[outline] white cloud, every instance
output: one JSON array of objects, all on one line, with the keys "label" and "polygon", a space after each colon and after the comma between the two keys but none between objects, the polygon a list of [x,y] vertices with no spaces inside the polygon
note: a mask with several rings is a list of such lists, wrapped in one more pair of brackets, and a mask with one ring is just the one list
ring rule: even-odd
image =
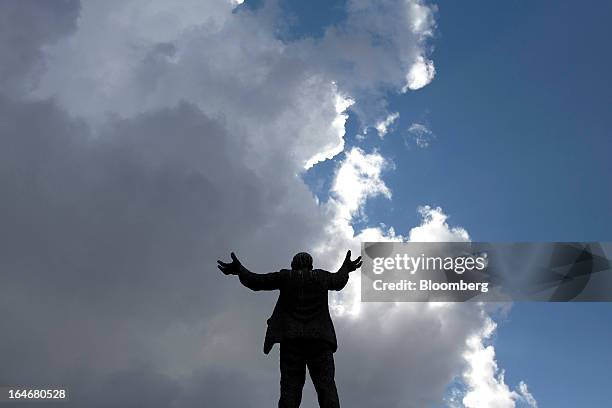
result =
[{"label": "white cloud", "polygon": [[436,73],[433,61],[429,60],[422,56],[418,56],[416,60],[410,68],[406,76],[406,85],[402,88],[402,92],[407,92],[407,90],[417,90],[422,88],[429,84],[433,79]]},{"label": "white cloud", "polygon": [[[460,373],[465,364],[464,353],[466,349],[465,340],[480,332],[487,321],[486,315],[479,304],[473,303],[456,304],[401,303],[360,303],[360,280],[351,279],[347,288],[339,295],[334,296],[332,305],[337,317],[338,331],[341,336],[345,333],[342,351],[338,353],[338,376],[347,390],[368,390],[363,393],[350,392],[343,395],[343,403],[352,406],[427,406],[439,402],[448,383]],[[454,239],[459,240],[469,239],[464,229],[450,226],[441,219],[447,216],[438,208],[431,211],[420,211],[423,218],[421,225],[411,229],[407,235],[429,241]],[[358,241],[407,241],[406,237],[397,234],[394,228],[382,225],[363,229],[354,239]],[[361,358],[355,359],[356,352]]]},{"label": "white cloud", "polygon": [[493,346],[486,346],[482,343],[490,338],[496,327],[495,323],[487,318],[487,323],[482,330],[482,332],[470,337],[467,342],[468,350],[464,353],[465,358],[469,365],[468,369],[464,372],[463,377],[468,389],[463,399],[463,403],[466,408],[514,408],[516,396],[514,392],[509,389],[504,380],[504,371],[499,372],[495,357],[495,352]]},{"label": "white cloud", "polygon": [[[356,100],[354,110],[368,126],[384,113],[384,95],[389,89],[401,90],[406,84],[406,78],[416,76],[424,63],[429,82],[433,76],[427,43],[435,27],[434,15],[435,7],[418,0],[397,2],[389,0],[370,2],[352,0],[347,3],[347,19],[337,26],[329,27],[318,42],[308,38],[285,43],[275,37],[277,19],[281,11],[275,2],[267,2],[256,13],[243,7],[232,12],[236,2],[210,0],[181,2],[181,8],[167,2],[139,0],[102,2],[83,0],[78,30],[68,40],[46,47],[47,68],[34,95],[41,97],[55,96],[70,112],[89,117],[103,117],[108,113],[119,113],[122,117],[154,108],[173,106],[180,98],[194,102],[208,114],[218,115],[233,110],[249,116],[261,115],[272,99],[282,100],[286,94],[302,92],[306,98],[317,97],[323,110],[334,109],[336,94],[330,87],[323,95],[320,90],[335,81],[342,97]],[[317,128],[302,140],[320,139],[323,145],[338,146],[328,121],[325,128]],[[298,83],[319,82],[318,90],[297,90]],[[262,136],[270,133],[270,128],[278,123],[260,123]],[[307,130],[292,129],[293,136],[300,138]],[[313,149],[306,161],[325,149]],[[300,116],[310,120],[308,112],[300,111]],[[280,93],[274,96],[272,89]]]},{"label": "white cloud", "polygon": [[499,369],[495,357],[495,351],[493,345],[486,345],[496,329],[496,324],[488,317],[486,323],[480,332],[467,339],[467,351],[463,354],[468,365],[462,376],[467,389],[462,401],[465,408],[515,408],[518,401],[525,402],[529,407],[537,408],[537,403],[535,399],[529,392],[527,386],[524,382],[520,381],[518,392],[510,389],[505,382],[504,371]]},{"label": "white cloud", "polygon": [[538,406],[536,399],[533,396],[528,389],[528,387],[526,383],[522,381],[520,381],[518,389],[518,393],[519,393],[523,401],[531,408],[537,408]]},{"label": "white cloud", "polygon": [[388,115],[385,119],[380,121],[376,123],[375,127],[378,133],[379,137],[383,138],[387,133],[390,127],[399,117],[399,113],[395,112]]},{"label": "white cloud", "polygon": [[433,31],[436,25],[434,17],[434,14],[437,10],[437,6],[433,5],[426,5],[422,2],[417,1],[410,4],[412,20],[412,31],[421,36],[421,41],[433,35]]},{"label": "white cloud", "polygon": [[360,211],[365,203],[366,199],[380,195],[390,199],[391,197],[391,192],[385,184],[381,177],[383,169],[389,165],[387,161],[377,152],[368,154],[359,148],[354,147],[347,152],[345,158],[341,163],[337,169],[331,189],[332,194],[331,203],[335,204],[337,209],[337,217],[342,220],[350,221],[354,216],[359,215]]},{"label": "white cloud", "polygon": [[418,226],[411,229],[409,235],[409,240],[416,242],[466,242],[470,240],[468,232],[463,227],[450,227],[447,222],[448,216],[444,213],[440,207],[431,207],[427,205],[419,208],[419,212],[423,218],[423,222]]}]

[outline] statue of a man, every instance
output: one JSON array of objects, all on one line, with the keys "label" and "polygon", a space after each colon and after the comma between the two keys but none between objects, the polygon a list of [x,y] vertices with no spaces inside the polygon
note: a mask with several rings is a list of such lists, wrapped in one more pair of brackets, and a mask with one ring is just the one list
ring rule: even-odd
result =
[{"label": "statue of a man", "polygon": [[280,290],[280,294],[272,315],[267,321],[268,325],[264,345],[264,353],[268,354],[275,343],[280,343],[281,394],[278,408],[296,408],[300,405],[307,366],[316,391],[320,408],[339,408],[339,401],[334,376],[334,363],[333,354],[337,348],[337,341],[328,306],[328,290],[342,290],[348,282],[349,273],[361,267],[361,256],[351,262],[349,250],[340,269],[335,273],[313,268],[313,259],[308,253],[302,252],[295,255],[291,263],[291,269],[283,269],[277,272],[258,274],[249,272],[231,252],[232,263],[218,262],[218,268],[226,275],[238,275],[241,283],[254,291],[265,290]]}]

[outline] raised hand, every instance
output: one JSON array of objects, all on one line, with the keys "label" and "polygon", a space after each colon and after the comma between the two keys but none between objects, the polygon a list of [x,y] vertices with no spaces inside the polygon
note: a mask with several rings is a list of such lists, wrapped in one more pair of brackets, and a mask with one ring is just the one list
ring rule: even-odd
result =
[{"label": "raised hand", "polygon": [[226,263],[219,260],[217,261],[218,263],[217,267],[226,275],[238,275],[241,267],[243,266],[232,251],[231,256],[232,262],[230,263]]},{"label": "raised hand", "polygon": [[348,250],[346,256],[342,265],[341,269],[343,268],[350,272],[354,271],[359,268],[362,264],[362,260],[360,256],[353,261],[351,261],[351,252],[352,251]]}]

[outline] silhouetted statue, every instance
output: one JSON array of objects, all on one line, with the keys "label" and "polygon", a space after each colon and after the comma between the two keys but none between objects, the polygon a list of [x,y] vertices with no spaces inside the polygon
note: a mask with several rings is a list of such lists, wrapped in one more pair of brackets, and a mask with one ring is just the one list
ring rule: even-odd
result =
[{"label": "silhouetted statue", "polygon": [[340,269],[335,273],[313,268],[312,256],[304,252],[295,255],[291,263],[291,270],[283,269],[278,272],[262,274],[252,273],[244,267],[233,253],[231,253],[232,263],[218,262],[218,268],[226,275],[238,275],[242,284],[255,291],[264,290],[280,290],[280,294],[272,315],[267,321],[268,325],[264,345],[264,353],[268,354],[275,343],[280,343],[281,396],[278,404],[278,408],[296,408],[300,405],[307,366],[316,391],[320,408],[339,408],[339,401],[334,376],[334,363],[333,354],[337,349],[337,341],[328,306],[328,290],[342,290],[348,282],[349,274],[361,266],[361,256],[351,262],[349,250]]}]

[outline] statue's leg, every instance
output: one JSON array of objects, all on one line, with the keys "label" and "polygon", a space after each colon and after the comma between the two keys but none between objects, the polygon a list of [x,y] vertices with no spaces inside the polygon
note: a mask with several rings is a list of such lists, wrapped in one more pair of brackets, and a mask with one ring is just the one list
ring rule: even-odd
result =
[{"label": "statue's leg", "polygon": [[281,378],[280,382],[281,388],[281,394],[278,406],[280,408],[299,408],[302,397],[302,392],[305,381],[306,366],[306,362],[303,351],[299,346],[290,342],[282,342],[280,346],[280,364]]},{"label": "statue's leg", "polygon": [[338,395],[334,377],[335,375],[335,368],[332,349],[325,344],[316,344],[308,355],[307,360],[308,369],[316,391],[320,408],[340,408]]}]

